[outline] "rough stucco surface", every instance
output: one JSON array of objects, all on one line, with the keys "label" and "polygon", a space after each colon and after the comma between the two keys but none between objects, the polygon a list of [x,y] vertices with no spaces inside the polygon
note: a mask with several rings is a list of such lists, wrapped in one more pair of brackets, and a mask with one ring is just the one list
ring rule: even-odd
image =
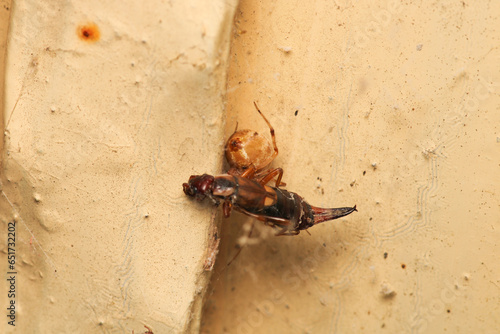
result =
[{"label": "rough stucco surface", "polygon": [[[112,2],[22,1],[1,13],[11,20],[1,26],[9,29],[5,71],[4,138],[1,209],[2,227],[1,250],[7,254],[7,222],[16,220],[17,319],[15,332],[33,333],[142,333],[146,324],[156,333],[197,331],[202,294],[206,278],[202,273],[211,211],[205,206],[194,206],[184,196],[181,186],[193,172],[220,172],[222,159],[223,103],[227,52],[235,5],[234,1],[202,3],[198,1],[168,2]],[[2,320],[1,327],[7,332],[15,331]],[[6,256],[2,256],[1,269],[6,272]],[[7,293],[2,279],[2,302]]]},{"label": "rough stucco surface", "polygon": [[[422,5],[392,1],[377,2],[321,1],[300,3],[243,1],[237,10],[233,34],[229,36],[235,4],[228,1],[205,4],[196,2],[102,3],[24,1],[0,9],[9,22],[0,21],[0,34],[9,27],[7,62],[0,72],[5,81],[0,211],[1,221],[0,248],[5,255],[7,223],[16,220],[17,331],[47,333],[142,333],[148,324],[155,333],[196,332],[207,273],[201,273],[212,211],[209,204],[198,204],[186,199],[180,188],[191,174],[220,172],[223,139],[233,132],[235,124],[267,134],[268,130],[252,107],[255,100],[276,129],[280,154],[273,164],[284,168],[287,188],[305,197],[311,204],[325,207],[357,204],[359,212],[337,221],[318,225],[295,237],[274,237],[269,228],[256,224],[251,240],[230,267],[226,265],[236,252],[235,244],[251,220],[236,214],[223,222],[222,246],[205,306],[202,333],[359,333],[363,332],[462,333],[495,333],[499,326],[499,197],[500,51],[498,47],[500,4],[494,1],[477,3],[443,1]],[[80,40],[77,27],[93,22],[101,34],[95,42]],[[229,37],[233,39],[230,65],[225,62]],[[5,300],[7,285],[1,280],[0,300]],[[7,273],[5,256],[1,256],[0,270]],[[14,332],[3,320],[0,328]],[[229,69],[229,80],[225,88],[225,70]],[[222,114],[227,97],[227,118]]]},{"label": "rough stucco surface", "polygon": [[221,254],[206,305],[203,330],[207,333],[444,333],[496,333],[500,327],[499,280],[500,227],[499,192],[500,139],[499,3],[494,1],[475,3],[444,1],[419,5],[397,1],[370,2],[320,1],[299,3],[286,1],[261,2],[243,1],[237,11],[229,71],[227,137],[238,120],[240,127],[268,133],[267,128],[253,108],[254,99],[275,127],[280,153],[273,165],[283,167],[288,190],[296,191],[314,205],[338,207],[357,204],[359,212],[340,220],[316,226],[295,237],[269,237],[268,228],[257,225],[247,246],[229,268],[226,263],[235,255],[235,238],[245,235],[241,223],[252,221],[242,216],[224,222]]}]

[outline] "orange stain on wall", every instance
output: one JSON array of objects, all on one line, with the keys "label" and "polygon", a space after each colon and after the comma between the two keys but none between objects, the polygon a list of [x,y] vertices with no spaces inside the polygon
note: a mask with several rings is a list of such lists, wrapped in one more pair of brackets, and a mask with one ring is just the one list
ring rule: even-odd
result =
[{"label": "orange stain on wall", "polygon": [[100,38],[100,31],[97,25],[93,23],[89,23],[87,24],[78,26],[77,30],[77,34],[80,39],[89,42],[95,42],[99,40]]}]

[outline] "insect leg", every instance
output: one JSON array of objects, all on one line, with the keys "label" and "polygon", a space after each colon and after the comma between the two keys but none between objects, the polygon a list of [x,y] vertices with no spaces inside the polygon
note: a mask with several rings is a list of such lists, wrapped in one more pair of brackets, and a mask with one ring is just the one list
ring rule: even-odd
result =
[{"label": "insect leg", "polygon": [[228,199],[223,202],[223,213],[225,218],[228,218],[230,215],[232,207],[232,203],[231,203],[230,199]]}]

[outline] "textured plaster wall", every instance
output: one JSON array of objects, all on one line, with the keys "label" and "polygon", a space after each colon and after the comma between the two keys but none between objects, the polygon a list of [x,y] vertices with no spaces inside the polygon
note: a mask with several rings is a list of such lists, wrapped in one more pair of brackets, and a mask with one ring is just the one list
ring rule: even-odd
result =
[{"label": "textured plaster wall", "polygon": [[[11,4],[2,2],[2,34],[2,80],[5,84],[3,107],[3,141],[1,184],[1,271],[7,273],[7,223],[16,221],[16,328],[7,324],[6,317],[2,316],[0,332],[45,333],[142,333],[146,324],[156,333],[197,332],[206,276],[202,273],[211,211],[202,206],[195,206],[183,196],[181,184],[193,173],[202,170],[220,173],[222,159],[223,115],[228,46],[236,1],[105,2],[93,1],[17,1]],[[4,278],[0,286],[2,314],[6,314],[8,285]]]},{"label": "textured plaster wall", "polygon": [[[242,1],[237,9],[234,1],[201,3],[194,1],[180,2],[0,2],[0,94],[3,116],[0,215],[0,271],[7,273],[7,223],[16,221],[16,329],[3,320],[0,327],[4,332],[75,333],[142,333],[147,325],[156,333],[197,332],[203,301],[202,333],[314,333],[411,332],[496,333],[499,324],[500,157],[499,3],[494,1],[473,3],[446,1],[423,4],[396,1],[366,2],[336,1],[295,2],[285,1]],[[250,239],[245,238],[251,220],[236,214],[222,221],[222,248],[206,295],[209,274],[202,272],[212,211],[210,203],[198,204],[186,199],[180,186],[192,174],[222,172],[223,139],[232,133],[236,124],[267,134],[269,130],[252,107],[255,100],[275,128],[280,154],[273,164],[284,168],[287,188],[302,195],[313,205],[338,207],[357,204],[359,213],[314,227],[296,237],[274,237],[271,229],[257,223]],[[8,286],[3,278],[0,285],[1,307],[6,308]],[[229,268],[238,242],[247,245]],[[225,61],[231,44],[230,61]]]},{"label": "textured plaster wall", "polygon": [[277,1],[241,1],[235,21],[228,86],[228,111],[226,137],[233,131],[235,123],[267,134],[267,128],[253,109],[252,101],[256,100],[275,128],[280,152],[273,165],[284,167],[287,188],[304,196],[311,204],[336,207],[357,204],[359,212],[339,220],[316,226],[295,237],[274,237],[258,224],[247,246],[231,266],[225,265],[235,253],[236,238],[247,235],[241,227],[252,221],[244,218],[223,222],[223,243],[211,293],[206,304],[204,321],[206,333],[473,333],[496,333],[500,327],[500,268],[498,258],[500,251],[500,132],[499,3],[494,1],[474,2],[441,1],[428,3],[392,1],[325,1],[303,2]]}]

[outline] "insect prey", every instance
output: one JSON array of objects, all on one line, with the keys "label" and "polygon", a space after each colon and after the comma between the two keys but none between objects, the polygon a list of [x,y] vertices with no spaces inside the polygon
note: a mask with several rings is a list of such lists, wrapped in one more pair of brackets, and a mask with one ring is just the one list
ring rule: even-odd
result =
[{"label": "insect prey", "polygon": [[222,203],[224,217],[229,217],[232,209],[254,218],[274,228],[278,229],[277,236],[284,235],[298,235],[301,230],[305,230],[319,223],[343,217],[357,211],[356,206],[337,208],[321,208],[310,205],[298,194],[276,187],[268,186],[258,181],[240,176],[227,174],[216,176],[204,174],[202,175],[192,175],[187,183],[183,183],[183,189],[186,195],[201,201],[208,197],[218,206]]}]

